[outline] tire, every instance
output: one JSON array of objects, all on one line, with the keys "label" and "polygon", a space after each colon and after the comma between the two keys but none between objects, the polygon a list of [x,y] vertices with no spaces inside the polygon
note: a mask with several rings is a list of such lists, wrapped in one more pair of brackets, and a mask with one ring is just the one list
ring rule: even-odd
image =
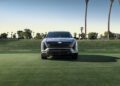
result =
[{"label": "tire", "polygon": [[47,59],[47,56],[42,54],[41,55],[41,59]]},{"label": "tire", "polygon": [[78,53],[76,53],[72,55],[72,59],[76,60],[78,57]]}]

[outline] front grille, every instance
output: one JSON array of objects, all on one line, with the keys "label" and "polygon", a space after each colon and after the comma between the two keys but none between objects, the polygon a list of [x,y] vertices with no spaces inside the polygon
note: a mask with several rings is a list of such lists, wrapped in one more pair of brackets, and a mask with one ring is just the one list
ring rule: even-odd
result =
[{"label": "front grille", "polygon": [[72,52],[68,49],[50,49],[49,52],[49,54],[53,54],[60,55],[58,54],[63,55],[61,54],[65,55],[63,54],[68,54]]},{"label": "front grille", "polygon": [[71,43],[72,42],[63,42],[59,44],[58,42],[47,42],[48,47],[51,48],[69,48],[69,47]]}]

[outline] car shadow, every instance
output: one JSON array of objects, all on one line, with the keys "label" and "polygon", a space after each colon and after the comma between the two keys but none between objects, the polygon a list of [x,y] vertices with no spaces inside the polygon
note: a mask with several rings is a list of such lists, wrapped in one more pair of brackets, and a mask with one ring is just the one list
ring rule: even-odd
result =
[{"label": "car shadow", "polygon": [[68,61],[81,62],[118,62],[116,61],[120,58],[116,57],[109,56],[101,55],[80,55],[79,54],[78,59],[75,60],[73,59],[69,56],[56,56],[52,57],[51,61],[52,60],[61,61]]}]

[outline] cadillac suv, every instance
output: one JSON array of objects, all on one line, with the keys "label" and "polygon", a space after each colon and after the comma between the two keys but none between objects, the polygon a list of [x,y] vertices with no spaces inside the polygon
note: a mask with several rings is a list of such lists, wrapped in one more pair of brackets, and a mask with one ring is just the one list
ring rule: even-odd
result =
[{"label": "cadillac suv", "polygon": [[73,59],[77,59],[78,55],[78,46],[77,42],[72,36],[70,32],[64,31],[56,31],[52,32],[48,32],[47,36],[45,36],[47,37],[43,39],[41,43],[41,58],[44,59],[48,59],[46,58],[50,56],[63,55],[70,55]]}]

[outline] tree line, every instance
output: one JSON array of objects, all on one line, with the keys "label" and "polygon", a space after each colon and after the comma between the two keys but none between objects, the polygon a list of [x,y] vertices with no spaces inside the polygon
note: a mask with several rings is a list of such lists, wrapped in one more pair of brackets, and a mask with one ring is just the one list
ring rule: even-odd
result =
[{"label": "tree line", "polygon": [[[25,30],[19,30],[15,33],[11,32],[12,33],[6,32],[8,33],[1,33],[0,35],[0,39],[42,39],[46,37],[47,36],[47,32],[45,33],[37,33],[35,34],[32,30],[28,29],[23,29]],[[99,38],[98,35],[100,35],[96,32],[89,32],[87,35],[87,39],[95,40],[96,39],[107,39],[108,35],[108,32],[104,32],[104,34],[101,34]],[[83,33],[83,28],[81,28],[81,32],[80,33],[76,33],[76,31],[73,35],[73,37],[76,39],[81,39],[79,40],[86,39],[85,33]],[[118,34],[110,32],[109,35],[110,39],[120,39],[120,34]],[[10,35],[10,37],[7,36]]]},{"label": "tree line", "polygon": [[80,40],[85,39],[95,40],[98,39],[106,39],[104,40],[108,39],[108,35],[109,33],[109,39],[113,40],[116,39],[120,39],[120,34],[112,33],[113,32],[108,33],[106,30],[106,32],[103,33],[105,34],[99,34],[96,32],[89,32],[86,37],[85,33],[74,33],[74,38],[78,39],[82,39]]},{"label": "tree line", "polygon": [[[17,33],[12,33],[14,32],[8,33],[10,32],[5,33],[1,33],[0,35],[0,39],[42,39],[46,37],[47,33],[36,33],[36,35],[32,30],[28,29],[23,29],[25,30],[18,30]],[[12,36],[8,37],[9,33],[11,35]],[[33,35],[35,34],[35,36]]]}]

